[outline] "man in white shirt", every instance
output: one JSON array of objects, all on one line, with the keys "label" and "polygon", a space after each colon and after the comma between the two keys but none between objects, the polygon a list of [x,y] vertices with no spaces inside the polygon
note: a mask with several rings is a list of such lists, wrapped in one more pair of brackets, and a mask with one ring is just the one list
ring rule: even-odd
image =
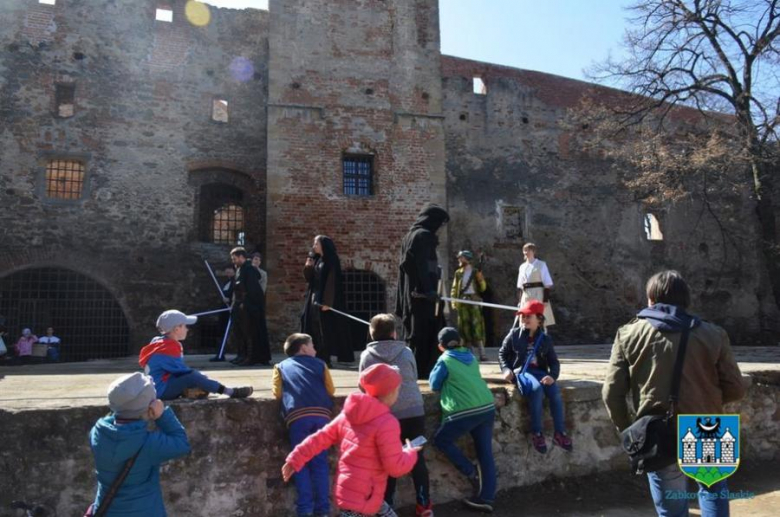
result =
[{"label": "man in white shirt", "polygon": [[549,291],[553,286],[553,282],[547,266],[545,262],[536,258],[537,246],[532,243],[528,243],[523,246],[524,263],[520,265],[518,273],[517,286],[520,307],[531,300],[537,300],[543,302],[545,306],[544,319],[544,326],[547,327],[554,325],[555,321],[549,300]]}]

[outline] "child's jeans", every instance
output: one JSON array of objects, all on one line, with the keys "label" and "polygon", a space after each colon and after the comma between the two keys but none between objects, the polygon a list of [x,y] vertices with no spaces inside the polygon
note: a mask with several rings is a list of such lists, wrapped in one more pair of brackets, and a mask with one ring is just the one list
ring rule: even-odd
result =
[{"label": "child's jeans", "polygon": [[547,386],[541,384],[540,380],[549,374],[543,371],[530,369],[525,373],[516,377],[518,386],[524,396],[528,399],[530,411],[531,429],[534,434],[540,434],[542,431],[542,418],[543,396],[547,397],[549,401],[550,409],[553,419],[555,432],[563,434],[565,429],[562,398],[560,392],[557,381],[551,385]]},{"label": "child's jeans", "polygon": [[175,399],[181,395],[185,389],[197,387],[211,393],[219,393],[220,384],[216,381],[210,379],[198,371],[194,370],[190,372],[179,376],[171,376],[167,382],[166,386],[160,398],[163,400],[171,400]]},{"label": "child's jeans", "polygon": [[[688,515],[689,495],[687,488],[689,483],[687,476],[683,474],[676,463],[657,471],[647,473],[651,493],[658,516],[663,517],[680,517]],[[702,517],[729,517],[729,503],[726,480],[717,483],[708,488],[704,485],[698,484],[698,499]]]},{"label": "child's jeans", "polygon": [[[298,472],[294,476],[294,480],[297,491],[296,509],[298,515],[314,514],[319,515],[329,515],[330,511],[329,500],[329,468],[326,450],[314,457]],[[289,427],[289,435],[292,448],[294,448],[310,435],[318,431],[329,422],[328,418],[317,416],[306,416],[293,421]]]},{"label": "child's jeans", "polygon": [[[422,506],[426,506],[430,503],[429,480],[429,475],[425,461],[424,454],[424,450],[418,451],[418,459],[411,473],[416,493],[416,502]],[[401,431],[401,440],[403,443],[407,439],[411,440],[425,434],[425,416],[412,417],[399,420]],[[392,477],[388,477],[387,486],[385,493],[385,500],[392,508],[394,505],[394,498],[397,480]]]},{"label": "child's jeans", "polygon": [[433,440],[435,446],[445,454],[451,463],[463,474],[470,478],[476,475],[476,468],[465,456],[455,444],[456,439],[469,432],[473,440],[482,475],[482,489],[478,497],[487,502],[491,502],[495,499],[496,485],[496,470],[492,450],[492,442],[495,413],[495,409],[487,412],[443,422],[435,434]]}]

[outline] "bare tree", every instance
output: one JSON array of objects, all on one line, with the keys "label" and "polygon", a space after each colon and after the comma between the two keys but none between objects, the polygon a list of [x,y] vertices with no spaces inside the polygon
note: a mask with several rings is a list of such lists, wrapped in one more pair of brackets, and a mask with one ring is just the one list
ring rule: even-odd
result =
[{"label": "bare tree", "polygon": [[[709,119],[722,129],[714,137],[706,138],[699,133],[692,139],[678,139],[678,147],[705,145],[712,152],[699,154],[698,165],[707,168],[708,161],[703,156],[723,161],[725,148],[731,165],[741,160],[745,171],[744,181],[748,183],[756,204],[756,213],[762,239],[761,247],[772,284],[775,302],[780,305],[780,266],[777,231],[772,199],[773,173],[778,167],[778,127],[780,116],[780,0],[639,0],[629,9],[631,26],[625,37],[626,58],[618,61],[611,59],[589,71],[590,78],[617,86],[631,93],[613,106],[611,119],[616,129],[632,126],[646,129],[652,126],[658,135],[675,133],[674,115],[682,108],[698,110],[702,120]],[[646,137],[642,145],[652,145],[654,138]],[[669,153],[650,153],[643,158],[662,156]],[[686,156],[695,158],[695,152],[682,150]]]}]

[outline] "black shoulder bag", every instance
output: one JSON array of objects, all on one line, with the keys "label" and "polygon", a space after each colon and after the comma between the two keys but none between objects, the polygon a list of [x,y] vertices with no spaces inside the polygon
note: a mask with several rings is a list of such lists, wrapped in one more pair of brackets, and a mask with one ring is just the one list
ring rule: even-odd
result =
[{"label": "black shoulder bag", "polygon": [[101,517],[106,514],[113,500],[135,462],[143,447],[143,445],[134,456],[127,460],[121,473],[119,474],[110,487],[99,508],[95,508],[94,502],[88,509],[84,516],[85,517]]},{"label": "black shoulder bag", "polygon": [[652,415],[644,416],[638,419],[621,433],[622,446],[629,457],[632,469],[637,474],[656,471],[673,464],[677,461],[677,427],[676,408],[678,400],[683,367],[689,334],[696,320],[691,319],[689,326],[683,329],[680,340],[672,380],[672,386],[669,398],[669,407],[665,415]]}]

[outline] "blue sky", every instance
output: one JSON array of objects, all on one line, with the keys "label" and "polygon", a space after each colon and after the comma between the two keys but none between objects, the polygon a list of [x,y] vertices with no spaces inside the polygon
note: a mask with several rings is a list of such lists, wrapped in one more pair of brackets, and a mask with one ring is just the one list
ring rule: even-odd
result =
[{"label": "blue sky", "polygon": [[[583,78],[582,70],[593,62],[605,59],[611,51],[615,57],[621,54],[620,44],[624,30],[626,13],[623,9],[631,0],[439,0],[440,4],[442,53],[531,70],[537,70],[579,79]],[[267,0],[206,0],[209,4],[235,8],[253,7],[267,9]]]}]

